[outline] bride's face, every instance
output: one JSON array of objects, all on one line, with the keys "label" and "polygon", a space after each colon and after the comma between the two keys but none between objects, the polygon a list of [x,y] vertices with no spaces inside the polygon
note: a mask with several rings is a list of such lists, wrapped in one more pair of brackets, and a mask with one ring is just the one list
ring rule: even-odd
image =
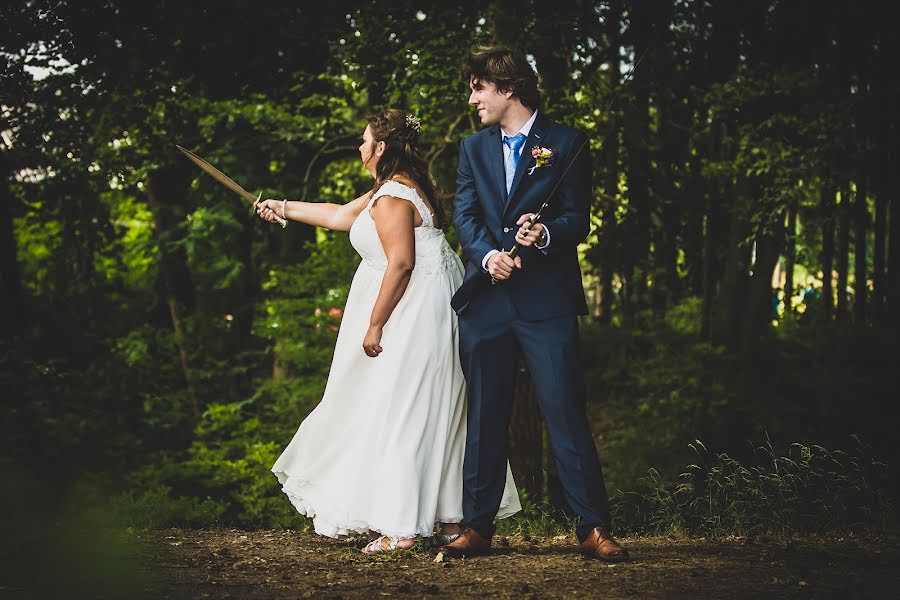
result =
[{"label": "bride's face", "polygon": [[370,173],[375,177],[375,170],[379,159],[384,150],[385,144],[382,142],[375,143],[371,128],[368,124],[363,134],[362,142],[359,148],[360,155],[363,164]]}]

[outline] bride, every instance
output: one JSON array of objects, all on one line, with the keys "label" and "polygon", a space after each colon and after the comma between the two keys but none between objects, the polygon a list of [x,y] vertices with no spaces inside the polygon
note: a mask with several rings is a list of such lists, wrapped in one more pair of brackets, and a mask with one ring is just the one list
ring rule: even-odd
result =
[{"label": "bride", "polygon": [[[272,469],[296,510],[313,519],[316,534],[332,537],[372,531],[382,535],[362,548],[367,554],[412,547],[417,537],[426,538],[435,534],[442,545],[457,537],[462,516],[462,471],[466,431],[465,383],[457,355],[457,319],[449,300],[463,279],[462,262],[446,241],[442,228],[447,221],[417,144],[419,120],[398,109],[391,109],[369,117],[359,149],[363,164],[375,180],[374,189],[344,205],[268,199],[258,204],[258,216],[270,222],[277,216],[338,231],[349,231],[350,241],[362,259],[352,281],[324,394],[318,406],[308,415]],[[509,466],[500,517],[507,517],[521,509]]]}]

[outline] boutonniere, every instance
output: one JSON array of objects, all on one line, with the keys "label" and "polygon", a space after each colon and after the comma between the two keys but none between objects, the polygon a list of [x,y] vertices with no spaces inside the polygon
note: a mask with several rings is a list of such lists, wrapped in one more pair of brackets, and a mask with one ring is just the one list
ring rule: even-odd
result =
[{"label": "boutonniere", "polygon": [[555,149],[536,146],[534,146],[532,150],[532,156],[535,160],[535,164],[529,169],[528,174],[532,175],[535,169],[540,168],[545,166],[549,166],[553,164],[557,153]]}]

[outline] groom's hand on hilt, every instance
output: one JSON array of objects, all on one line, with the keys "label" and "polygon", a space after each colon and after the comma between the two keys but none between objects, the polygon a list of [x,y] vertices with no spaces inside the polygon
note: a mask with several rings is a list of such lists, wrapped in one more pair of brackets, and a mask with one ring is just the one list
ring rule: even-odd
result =
[{"label": "groom's hand on hilt", "polygon": [[532,223],[533,213],[525,213],[517,220],[516,224],[520,226],[515,238],[517,244],[521,246],[531,246],[536,244],[542,238],[544,231],[544,227],[540,222]]},{"label": "groom's hand on hilt", "polygon": [[521,269],[522,265],[521,258],[517,256],[513,259],[506,251],[500,251],[492,255],[487,261],[486,265],[488,272],[494,281],[502,281],[508,279],[511,275],[514,269]]}]

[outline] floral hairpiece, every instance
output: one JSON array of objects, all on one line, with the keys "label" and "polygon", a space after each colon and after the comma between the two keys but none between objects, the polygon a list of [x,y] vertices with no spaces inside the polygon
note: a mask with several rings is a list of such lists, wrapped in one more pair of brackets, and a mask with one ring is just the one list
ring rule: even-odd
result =
[{"label": "floral hairpiece", "polygon": [[421,129],[421,121],[419,117],[413,115],[407,114],[405,119],[406,121],[406,126],[412,129],[417,133],[419,133]]}]

